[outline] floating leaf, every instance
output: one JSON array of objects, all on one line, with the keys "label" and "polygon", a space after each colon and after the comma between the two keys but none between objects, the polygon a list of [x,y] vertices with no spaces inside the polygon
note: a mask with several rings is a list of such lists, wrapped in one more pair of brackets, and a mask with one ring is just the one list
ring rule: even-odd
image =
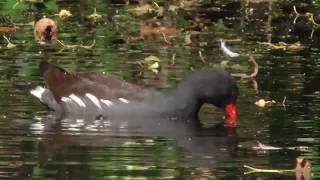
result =
[{"label": "floating leaf", "polygon": [[160,59],[158,57],[154,56],[149,56],[145,58],[144,61],[148,62],[150,64],[154,62],[160,62]]},{"label": "floating leaf", "polygon": [[60,10],[59,14],[55,14],[58,16],[59,16],[59,17],[64,19],[69,17],[72,16],[71,12],[69,10],[63,9],[61,10]]},{"label": "floating leaf", "polygon": [[160,66],[158,62],[156,62],[148,66],[148,69],[152,70],[153,69],[158,69]]},{"label": "floating leaf", "polygon": [[3,35],[3,37],[7,42],[8,43],[7,46],[8,49],[12,49],[12,48],[16,47],[16,45],[10,42],[10,41],[7,37]]},{"label": "floating leaf", "polygon": [[7,48],[10,49],[17,47],[16,46],[16,45],[10,42],[7,44]]},{"label": "floating leaf", "polygon": [[158,74],[159,70],[158,72],[158,69],[151,69],[152,72],[156,74]]}]

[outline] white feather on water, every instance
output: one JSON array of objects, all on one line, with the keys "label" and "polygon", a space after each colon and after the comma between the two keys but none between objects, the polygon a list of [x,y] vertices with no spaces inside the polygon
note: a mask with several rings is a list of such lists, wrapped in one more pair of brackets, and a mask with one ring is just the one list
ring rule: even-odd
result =
[{"label": "white feather on water", "polygon": [[239,53],[232,52],[231,50],[227,48],[225,44],[225,40],[222,40],[221,38],[220,43],[220,48],[225,56],[232,58],[237,57],[241,56],[240,55]]}]

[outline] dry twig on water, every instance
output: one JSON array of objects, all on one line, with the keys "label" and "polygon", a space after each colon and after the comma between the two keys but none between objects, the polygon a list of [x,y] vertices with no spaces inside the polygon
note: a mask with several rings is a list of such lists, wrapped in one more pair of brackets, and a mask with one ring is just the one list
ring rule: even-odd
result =
[{"label": "dry twig on water", "polygon": [[246,165],[242,166],[245,168],[249,169],[249,171],[245,172],[244,173],[244,174],[259,173],[281,173],[279,174],[287,173],[291,173],[291,172],[295,173],[296,177],[296,180],[310,180],[312,175],[311,173],[312,167],[310,161],[302,157],[298,157],[297,159],[296,157],[296,168],[294,169],[279,170],[275,169],[264,169],[256,168]]},{"label": "dry twig on water", "polygon": [[252,56],[250,56],[248,61],[252,63],[253,65],[253,69],[252,73],[248,75],[243,73],[236,73],[230,74],[234,77],[238,77],[242,79],[250,79],[256,77],[259,71],[259,66],[258,64]]},{"label": "dry twig on water", "polygon": [[203,56],[202,57],[202,52],[199,50],[198,52],[200,59],[203,63],[207,63],[206,62]]},{"label": "dry twig on water", "polygon": [[166,36],[162,31],[161,33],[162,35],[165,43],[169,45],[173,44],[171,42],[167,40]]},{"label": "dry twig on water", "polygon": [[171,65],[175,65],[175,59],[176,55],[175,52],[172,56],[172,61]]},{"label": "dry twig on water", "polygon": [[256,168],[246,165],[242,166],[245,168],[247,168],[251,171],[245,172],[244,173],[244,174],[248,174],[260,172],[271,173],[282,173],[291,172],[295,172],[295,170],[293,169],[282,170],[272,169],[266,169]]},{"label": "dry twig on water", "polygon": [[308,23],[309,22],[313,25],[312,30],[310,34],[310,38],[312,38],[315,30],[316,29],[320,27],[320,23],[319,25],[314,19],[314,15],[313,13],[307,12],[303,15],[300,14],[297,10],[295,6],[293,6],[293,10],[295,15],[295,17],[293,21],[294,26],[295,25],[298,18],[302,16],[306,17],[308,19]]},{"label": "dry twig on water", "polygon": [[59,40],[57,40],[58,43],[64,47],[62,48],[73,49],[81,48],[88,49],[92,49],[95,45],[95,40],[93,40],[92,44],[87,46],[85,45],[68,45],[63,43]]}]

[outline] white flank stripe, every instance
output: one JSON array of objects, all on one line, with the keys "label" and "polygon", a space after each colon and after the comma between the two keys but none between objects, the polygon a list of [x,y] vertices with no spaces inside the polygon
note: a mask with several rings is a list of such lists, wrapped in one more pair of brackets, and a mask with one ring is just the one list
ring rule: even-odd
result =
[{"label": "white flank stripe", "polygon": [[61,100],[62,101],[66,103],[70,102],[72,100],[70,98],[66,97],[62,97]]},{"label": "white flank stripe", "polygon": [[221,44],[220,45],[222,52],[227,56],[231,57],[231,58],[240,56],[240,54],[238,53],[233,52],[229,49],[226,47],[225,42],[224,40],[220,40]]},{"label": "white flank stripe", "polygon": [[129,103],[130,102],[126,99],[122,98],[118,98],[119,100],[125,103]]},{"label": "white flank stripe", "polygon": [[93,95],[89,93],[86,93],[85,96],[89,98],[99,109],[103,109],[102,108],[99,101],[96,96]]},{"label": "white flank stripe", "polygon": [[30,93],[31,94],[39,99],[41,99],[43,93],[44,93],[46,89],[40,86],[37,86],[37,87],[29,91]]},{"label": "white flank stripe", "polygon": [[114,105],[113,104],[113,102],[108,100],[101,99],[100,101],[108,106]]},{"label": "white flank stripe", "polygon": [[77,96],[73,94],[69,95],[69,97],[73,100],[81,107],[86,107],[85,103]]}]

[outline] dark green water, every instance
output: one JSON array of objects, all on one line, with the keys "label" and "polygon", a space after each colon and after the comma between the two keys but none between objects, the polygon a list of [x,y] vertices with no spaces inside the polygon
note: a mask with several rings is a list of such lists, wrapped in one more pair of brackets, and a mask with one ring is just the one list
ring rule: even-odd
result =
[{"label": "dark green water", "polygon": [[[295,174],[254,173],[245,175],[243,165],[269,169],[294,169],[297,156],[306,157],[312,164],[313,180],[320,177],[320,157],[319,153],[320,139],[320,92],[320,64],[319,33],[316,29],[311,39],[312,25],[308,25],[306,17],[297,18],[297,24],[293,24],[292,8],[293,4],[269,3],[251,4],[246,8],[244,2],[213,4],[208,1],[173,12],[166,11],[158,20],[168,27],[184,28],[185,30],[174,37],[166,37],[167,44],[161,34],[154,40],[139,38],[140,24],[155,17],[155,13],[142,16],[131,15],[127,10],[137,5],[115,5],[108,1],[57,1],[48,1],[47,8],[26,4],[19,4],[13,9],[15,2],[9,0],[0,2],[0,11],[2,15],[9,15],[12,21],[18,25],[22,30],[7,35],[17,47],[0,51],[0,177],[8,179],[295,179]],[[43,84],[38,71],[38,63],[44,59],[54,62],[71,71],[86,72],[84,71],[108,72],[139,85],[163,89],[171,86],[194,69],[216,66],[227,60],[219,50],[219,38],[226,39],[228,47],[238,53],[252,55],[259,65],[259,73],[255,79],[258,87],[253,89],[253,80],[238,80],[240,91],[238,103],[240,117],[238,131],[231,136],[224,134],[183,135],[178,132],[182,130],[177,127],[175,132],[156,136],[148,131],[138,131],[132,134],[131,129],[116,130],[108,128],[108,121],[96,128],[81,128],[87,121],[82,119],[65,119],[57,121],[39,101],[16,88],[13,84],[28,82]],[[59,39],[66,44],[80,44],[89,45],[95,40],[96,44],[93,49],[64,49],[60,46],[52,47],[39,46],[34,40],[32,27],[28,23],[44,15],[59,22]],[[201,114],[203,125],[210,126],[223,121],[223,113],[218,109],[205,108]],[[250,64],[247,56],[229,60],[227,69],[232,73],[240,72],[250,74]],[[133,63],[151,55],[159,57],[161,70],[156,74]],[[276,43],[281,41],[288,43],[300,42],[304,48],[295,51],[285,50],[271,50],[258,42],[269,42]],[[258,141],[276,147],[307,146],[309,151],[286,150],[256,151],[251,148]],[[306,4],[296,3],[298,11],[319,14],[318,3]],[[94,7],[102,17],[95,25],[88,25],[85,17],[93,12]],[[278,103],[260,109],[254,103],[259,99],[274,100]],[[74,15],[65,21],[55,15],[62,9],[68,9]],[[192,44],[186,44],[185,37],[193,31]],[[1,47],[7,46],[6,40],[1,40]],[[143,122],[157,121],[157,119],[144,119]],[[168,9],[169,3],[158,3]],[[285,107],[281,104],[286,96]],[[174,55],[176,64],[171,64]],[[315,15],[315,21],[319,21]]]}]

